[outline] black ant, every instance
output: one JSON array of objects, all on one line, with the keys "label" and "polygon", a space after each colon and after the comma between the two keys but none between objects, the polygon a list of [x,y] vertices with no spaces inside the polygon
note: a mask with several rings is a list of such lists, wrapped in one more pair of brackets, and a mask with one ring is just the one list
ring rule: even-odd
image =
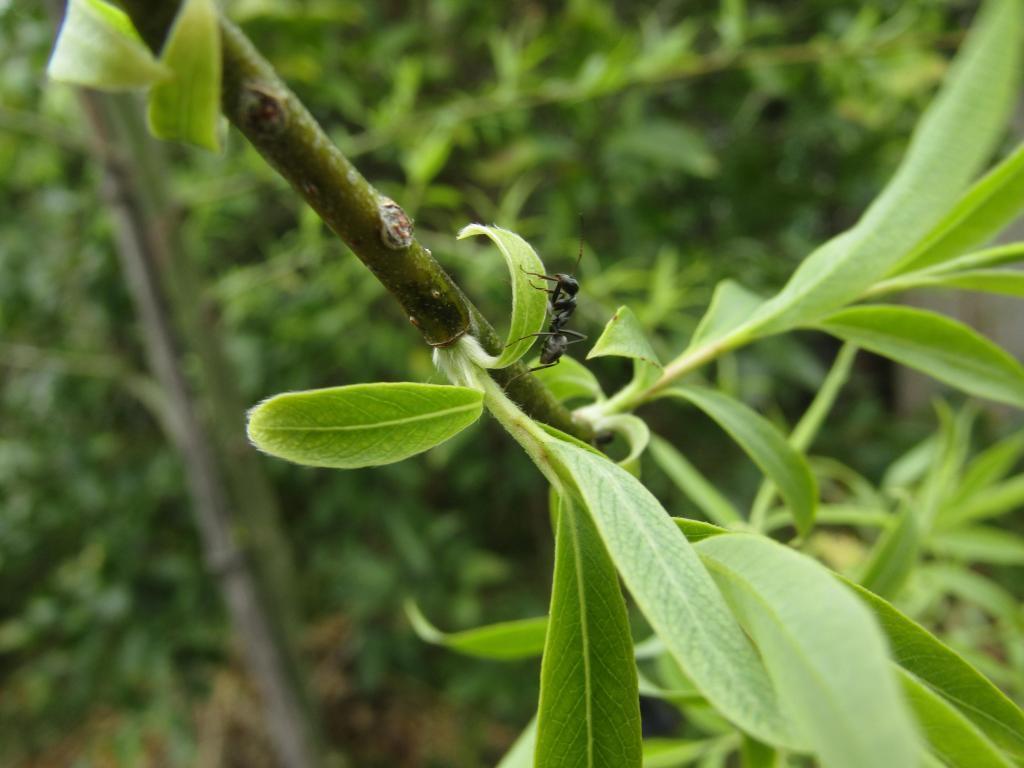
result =
[{"label": "black ant", "polygon": [[[551,320],[547,331],[527,335],[516,341],[531,337],[546,337],[540,353],[540,365],[531,368],[525,373],[530,373],[557,365],[570,344],[585,340],[587,336],[564,327],[568,323],[576,308],[579,283],[574,276],[564,273],[549,275],[530,272],[523,270],[525,274],[553,283],[554,287],[550,288],[530,282],[531,286],[549,294],[548,308],[551,314]],[[578,269],[583,253],[583,243],[581,235],[579,252],[574,271]]]}]

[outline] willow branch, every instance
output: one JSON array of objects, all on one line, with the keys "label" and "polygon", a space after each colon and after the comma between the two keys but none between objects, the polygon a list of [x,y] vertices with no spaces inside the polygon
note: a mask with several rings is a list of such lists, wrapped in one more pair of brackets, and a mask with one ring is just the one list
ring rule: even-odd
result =
[{"label": "willow branch", "polygon": [[[222,107],[225,115],[370,270],[400,304],[411,322],[431,346],[448,346],[469,332],[491,353],[498,354],[502,343],[495,331],[433,257],[414,237],[412,222],[398,204],[379,193],[330,140],[318,123],[238,28],[223,18],[221,24],[223,70]],[[498,383],[509,386],[509,393],[532,417],[587,440],[593,437],[586,425],[575,423],[571,415],[535,377],[522,375],[526,368],[520,363],[493,374]],[[120,3],[152,50],[159,51],[178,6],[178,0],[124,0]]]}]

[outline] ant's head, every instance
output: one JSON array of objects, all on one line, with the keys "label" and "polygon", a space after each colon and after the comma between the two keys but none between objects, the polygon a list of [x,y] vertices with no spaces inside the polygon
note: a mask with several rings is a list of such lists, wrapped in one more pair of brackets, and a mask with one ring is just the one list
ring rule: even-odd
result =
[{"label": "ant's head", "polygon": [[558,285],[563,292],[571,296],[575,296],[579,289],[579,284],[577,279],[571,275],[562,273],[558,273],[554,276],[558,281]]}]

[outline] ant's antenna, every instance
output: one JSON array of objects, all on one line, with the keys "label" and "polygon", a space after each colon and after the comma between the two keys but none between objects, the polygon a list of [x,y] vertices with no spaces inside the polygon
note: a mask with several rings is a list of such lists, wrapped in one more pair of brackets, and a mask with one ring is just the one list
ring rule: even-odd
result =
[{"label": "ant's antenna", "polygon": [[578,257],[574,268],[574,272],[578,272],[579,265],[581,261],[583,254],[584,223],[583,213],[578,211],[580,237],[579,240],[579,248]]}]

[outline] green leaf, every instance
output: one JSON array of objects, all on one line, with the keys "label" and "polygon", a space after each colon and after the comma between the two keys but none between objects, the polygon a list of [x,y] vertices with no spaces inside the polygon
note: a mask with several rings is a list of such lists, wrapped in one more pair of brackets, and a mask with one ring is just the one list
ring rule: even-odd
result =
[{"label": "green leaf", "polygon": [[812,402],[800,419],[789,438],[789,442],[797,451],[807,451],[812,444],[841,390],[848,380],[858,349],[855,345],[844,344],[837,354],[832,366]]},{"label": "green leaf", "polygon": [[765,537],[745,534],[731,534],[707,538],[695,547],[755,642],[776,687],[782,709],[796,723],[825,767],[915,766],[920,750],[913,722],[902,698],[888,656],[885,640],[869,611],[837,582],[831,573],[817,562]]},{"label": "green leaf", "polygon": [[1021,4],[1016,0],[990,0],[984,4],[942,88],[918,125],[899,170],[853,228],[825,244],[805,259],[779,294],[765,303],[742,330],[749,336],[775,333],[816,320],[828,312],[850,302],[881,278],[929,233],[957,201],[963,189],[980,170],[1001,138],[1016,98],[1021,56]]},{"label": "green leaf", "polygon": [[936,554],[960,560],[983,563],[1024,566],[1024,537],[1012,532],[988,527],[976,526],[960,528],[950,531],[933,535],[928,542],[930,550]]},{"label": "green leaf", "polygon": [[916,578],[921,584],[942,596],[951,595],[962,601],[974,604],[995,618],[1005,621],[1009,625],[1020,622],[1020,604],[1018,599],[1005,588],[965,565],[931,562],[920,567]]},{"label": "green leaf", "polygon": [[[877,283],[862,296],[869,298],[920,287],[955,288],[1001,292],[989,285],[986,275],[994,271],[1001,274],[1008,271],[993,268],[1024,261],[1024,242],[1016,242],[966,254],[924,269],[900,274]],[[963,287],[955,284],[961,276],[965,277]],[[972,287],[976,282],[979,287]]]},{"label": "green leaf", "polygon": [[718,172],[719,164],[701,133],[676,121],[650,119],[637,122],[608,136],[605,144],[606,162],[611,165],[632,167],[648,162],[655,171],[684,173],[704,178],[712,177]]},{"label": "green leaf", "polygon": [[817,327],[838,337],[912,368],[920,370],[968,393],[1024,408],[1024,366],[995,344],[963,324],[933,312],[906,307],[877,305],[851,308],[829,315]]},{"label": "green leaf", "polygon": [[874,613],[888,639],[895,661],[954,704],[994,742],[1010,752],[1017,761],[1024,759],[1024,713],[996,687],[955,652],[942,643],[925,629],[901,613],[889,603],[860,586],[837,577],[860,597]]},{"label": "green leaf", "polygon": [[[832,366],[811,403],[800,419],[788,438],[788,443],[797,451],[806,452],[816,437],[826,417],[831,410],[840,391],[847,381],[858,350],[856,346],[845,343],[836,356]],[[751,508],[750,520],[754,528],[758,528],[773,500],[776,490],[765,480],[759,489]]]},{"label": "green leaf", "polygon": [[629,414],[615,414],[603,417],[595,424],[597,431],[608,431],[620,434],[625,440],[629,448],[629,452],[626,457],[617,462],[636,476],[639,472],[639,459],[648,446],[651,436],[648,426],[643,420]]},{"label": "green leaf", "polygon": [[1000,516],[1024,506],[1024,475],[1017,475],[1004,482],[979,491],[960,505],[944,511],[944,515],[940,520],[940,527],[947,528]]},{"label": "green leaf", "polygon": [[1014,269],[989,269],[947,273],[911,273],[898,280],[892,282],[893,290],[904,290],[923,288],[962,290],[1020,297],[1024,296],[1024,272]]},{"label": "green leaf", "polygon": [[545,270],[544,265],[532,247],[518,235],[502,228],[477,224],[469,224],[456,235],[458,240],[480,235],[490,238],[504,258],[508,267],[512,284],[512,311],[506,344],[501,354],[481,361],[483,367],[498,369],[508,367],[524,356],[537,339],[532,335],[542,331],[545,327],[548,301],[547,294],[531,285],[530,273],[543,274]]},{"label": "green leaf", "polygon": [[765,741],[782,746],[798,746],[780,713],[764,668],[690,544],[651,493],[630,474],[602,456],[565,442],[554,440],[545,443],[546,452],[569,487],[574,488],[590,514],[619,573],[644,615],[670,652],[699,690],[724,716]]},{"label": "green leaf", "polygon": [[[1013,468],[1024,454],[1024,430],[1005,437],[976,456],[967,467],[951,495],[941,501],[941,506],[934,526],[940,530],[958,526],[975,518],[980,510],[982,517],[992,516],[987,513],[993,509],[995,514],[1014,508],[1024,502],[1024,476],[1019,476],[1008,482],[1017,484],[1018,492],[1009,494],[1009,498],[1003,495],[1004,485],[997,485]],[[1004,503],[991,504],[993,497],[998,501],[1001,496]]]},{"label": "green leaf", "polygon": [[634,313],[626,306],[621,306],[607,323],[604,330],[588,354],[587,359],[605,356],[617,356],[635,359],[660,368],[661,364],[656,353],[651,345]]},{"label": "green leaf", "polygon": [[218,131],[220,115],[221,65],[219,18],[214,0],[186,0],[179,9],[161,53],[161,62],[171,70],[172,77],[155,85],[150,92],[148,103],[148,119],[151,132],[158,138],[186,142],[215,151],[220,147]]},{"label": "green leaf", "polygon": [[702,410],[722,427],[777,487],[795,521],[798,531],[805,536],[812,529],[817,499],[817,490],[814,478],[802,455],[795,450],[770,422],[743,404],[715,390],[693,387],[675,387],[665,392],[665,396],[673,396],[686,400]]},{"label": "green leaf", "polygon": [[157,61],[132,25],[128,15],[103,0],[70,0],[47,69],[48,76],[56,81],[106,90],[121,90],[147,87],[171,75],[170,70]]},{"label": "green leaf", "polygon": [[497,768],[534,768],[534,755],[537,731],[537,720],[535,716],[527,726],[498,765]]},{"label": "green leaf", "polygon": [[905,669],[897,666],[905,695],[932,750],[950,768],[1014,768],[1012,764],[998,749],[974,724],[945,699]]},{"label": "green leaf", "polygon": [[[663,688],[642,674],[638,674],[639,692],[641,697],[655,698],[679,705],[690,703],[703,703],[704,700],[692,684],[687,687],[675,687],[671,689]],[[663,647],[659,640],[659,646]]]},{"label": "green leaf", "polygon": [[497,623],[468,630],[449,633],[442,632],[428,620],[413,600],[407,600],[404,605],[405,612],[416,634],[425,642],[445,647],[468,656],[498,660],[513,660],[540,656],[543,650],[547,623],[547,617],[541,617]]},{"label": "green leaf", "polygon": [[707,752],[709,744],[708,740],[694,740],[655,738],[644,740],[643,745],[643,768],[676,768],[690,764]]},{"label": "green leaf", "polygon": [[724,279],[717,284],[708,308],[698,325],[688,345],[689,349],[712,343],[725,336],[746,322],[764,301],[764,297],[750,291],[738,283],[730,279]]},{"label": "green leaf", "polygon": [[450,121],[444,121],[425,134],[420,134],[403,155],[402,164],[410,183],[414,185],[424,186],[431,182],[444,167],[451,153],[454,141],[453,132],[454,127]]},{"label": "green leaf", "polygon": [[[937,266],[925,272],[932,273],[948,273],[994,267],[1017,263],[1024,260],[1024,242],[1013,242],[967,254]],[[922,273],[909,273],[904,277],[910,277],[910,274],[924,274]]]},{"label": "green leaf", "polygon": [[656,463],[676,486],[683,493],[713,522],[725,526],[739,522],[743,519],[733,505],[678,451],[668,442],[657,436],[653,436],[650,445],[650,452]]},{"label": "green leaf", "polygon": [[[560,365],[536,371],[534,375],[548,388],[557,400],[565,402],[577,399],[584,399],[590,401],[603,400],[605,396],[598,381],[591,371],[582,364],[573,358],[566,356],[561,359]],[[535,361],[531,366],[537,365],[540,361]]]},{"label": "green leaf", "polygon": [[375,383],[280,394],[265,400],[249,412],[248,438],[262,451],[297,463],[320,467],[353,468],[393,463],[431,448],[445,441],[478,419],[483,409],[483,395],[479,391],[464,387],[411,383]]},{"label": "green leaf", "polygon": [[637,675],[627,614],[614,567],[590,518],[563,497],[559,505],[554,573],[548,633],[543,655],[535,764],[537,768],[570,768],[575,765],[590,768],[638,768],[641,764],[641,739]]},{"label": "green leaf", "polygon": [[[816,514],[816,525],[823,525],[861,526],[865,527],[890,528],[896,520],[893,515],[879,508],[867,507],[849,504],[823,504],[818,506]],[[763,529],[764,533],[769,533],[792,523],[789,515],[785,513],[767,515]]]},{"label": "green leaf", "polygon": [[921,545],[920,525],[914,510],[909,504],[901,510],[895,525],[883,531],[873,548],[860,579],[863,586],[875,593],[885,597],[895,595],[903,587],[918,561]]},{"label": "green leaf", "polygon": [[897,274],[918,270],[947,261],[985,243],[1016,218],[1024,207],[1024,143],[971,187],[929,234],[893,271]]},{"label": "green leaf", "polygon": [[692,520],[686,518],[672,517],[673,521],[691,544],[712,536],[730,533],[727,529],[702,521]]},{"label": "green leaf", "polygon": [[918,443],[890,464],[882,479],[881,488],[890,492],[898,490],[908,489],[923,477],[932,465],[939,449],[937,436],[931,435]]},{"label": "green leaf", "polygon": [[780,756],[778,752],[769,746],[744,735],[741,745],[741,768],[780,768]]}]

